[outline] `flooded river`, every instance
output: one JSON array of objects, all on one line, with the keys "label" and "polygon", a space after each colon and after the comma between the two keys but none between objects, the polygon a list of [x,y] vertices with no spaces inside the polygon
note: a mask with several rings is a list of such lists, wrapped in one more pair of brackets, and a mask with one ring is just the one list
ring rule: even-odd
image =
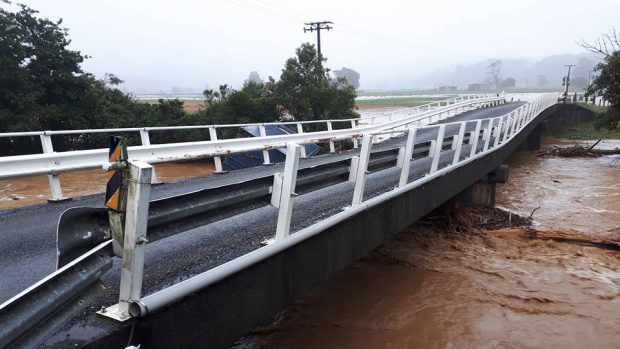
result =
[{"label": "flooded river", "polygon": [[[529,216],[533,210],[539,207],[534,213],[534,219],[540,223],[542,229],[570,229],[599,235],[608,230],[620,227],[620,156],[609,156],[593,158],[587,157],[574,157],[570,158],[560,157],[538,158],[527,152],[516,152],[508,162],[510,174],[508,183],[498,185],[497,198],[498,205],[505,207],[512,211]],[[563,146],[571,146],[575,142],[546,139],[542,147],[551,147],[556,144]],[[603,149],[611,149],[620,146],[620,140],[601,142],[597,147]]]},{"label": "flooded river", "polygon": [[[372,253],[278,315],[273,323],[256,329],[236,344],[237,348],[617,348],[620,341],[620,255],[616,245],[598,239],[605,238],[620,241],[620,163],[613,157],[589,158],[548,158],[525,152],[516,154],[509,160],[510,182],[498,188],[498,205],[529,215],[539,205],[533,216],[538,231],[527,228],[492,230],[470,229],[466,231],[438,226],[437,221],[446,221],[446,217],[416,224]],[[473,212],[464,222],[484,220],[482,215]]]}]

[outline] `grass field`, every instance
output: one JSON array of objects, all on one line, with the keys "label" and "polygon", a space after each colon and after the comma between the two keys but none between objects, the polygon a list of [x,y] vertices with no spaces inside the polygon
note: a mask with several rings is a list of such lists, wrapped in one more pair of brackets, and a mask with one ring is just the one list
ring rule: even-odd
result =
[{"label": "grass field", "polygon": [[410,97],[388,98],[366,99],[360,100],[356,100],[356,106],[379,106],[383,107],[392,106],[409,107],[413,107],[425,104],[436,101],[443,100],[447,99],[448,97],[443,96],[441,97]]}]

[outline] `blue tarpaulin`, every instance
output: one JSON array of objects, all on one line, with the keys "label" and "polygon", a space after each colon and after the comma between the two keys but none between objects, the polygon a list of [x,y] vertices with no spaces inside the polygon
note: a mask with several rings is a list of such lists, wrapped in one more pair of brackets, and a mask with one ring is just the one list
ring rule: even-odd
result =
[{"label": "blue tarpaulin", "polygon": [[[231,154],[225,157],[224,162],[224,166],[226,170],[234,170],[262,165],[263,163],[263,151],[252,151],[243,153]],[[276,135],[296,134],[296,132],[284,125],[266,125],[265,129],[267,136]],[[236,138],[260,137],[260,131],[258,126],[247,126],[241,128]],[[269,150],[270,161],[273,163],[281,162],[285,161],[286,153],[286,148]],[[305,145],[306,155],[311,156],[317,154],[321,148],[314,144]]]}]

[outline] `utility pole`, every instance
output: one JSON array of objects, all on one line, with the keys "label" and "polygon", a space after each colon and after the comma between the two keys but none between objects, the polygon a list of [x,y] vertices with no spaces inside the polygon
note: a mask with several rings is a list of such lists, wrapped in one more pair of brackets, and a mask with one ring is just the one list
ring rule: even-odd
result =
[{"label": "utility pole", "polygon": [[570,83],[570,77],[571,67],[576,66],[573,64],[569,64],[564,66],[568,67],[568,72],[566,77],[564,77],[563,85],[565,86],[565,91],[563,103],[566,104],[568,96],[568,90]]},{"label": "utility pole", "polygon": [[305,25],[310,27],[304,27],[304,33],[310,31],[308,32],[312,32],[316,31],[317,33],[317,49],[319,57],[320,59],[321,55],[321,50],[320,31],[323,30],[329,30],[334,28],[329,24],[334,24],[330,21],[323,21],[321,22],[315,22],[305,23]]}]

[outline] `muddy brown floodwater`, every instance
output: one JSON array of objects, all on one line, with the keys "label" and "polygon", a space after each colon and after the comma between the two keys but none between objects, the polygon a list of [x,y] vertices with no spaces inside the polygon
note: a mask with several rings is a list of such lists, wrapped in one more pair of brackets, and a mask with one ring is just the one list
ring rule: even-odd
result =
[{"label": "muddy brown floodwater", "polygon": [[[450,217],[445,216],[417,223],[361,260],[279,314],[273,323],[258,328],[236,343],[235,348],[617,348],[620,341],[620,254],[617,242],[620,238],[620,186],[620,165],[614,157],[561,159],[537,157],[534,152],[515,153],[509,162],[511,172],[509,182],[498,189],[498,203],[502,206],[529,215],[536,207],[541,206],[533,215],[536,230],[529,228],[484,229],[479,225],[461,232],[456,229],[466,223],[446,227],[436,223],[448,221]],[[486,215],[472,212],[468,221],[487,221]]]},{"label": "muddy brown floodwater", "polygon": [[[540,206],[534,213],[534,217],[540,224],[541,229],[570,229],[598,235],[606,234],[605,230],[613,230],[620,227],[620,156],[607,156],[594,158],[586,157],[574,157],[570,158],[560,157],[538,158],[527,152],[516,152],[508,162],[510,174],[508,183],[498,185],[497,198],[498,205],[505,207],[512,211],[529,216],[532,211]],[[545,139],[542,147],[551,147],[555,144],[562,146],[571,146],[575,141],[563,141],[555,139]],[[604,149],[620,148],[620,140],[608,140],[601,143],[596,147]]]},{"label": "muddy brown floodwater", "polygon": [[[32,177],[6,180],[0,180],[0,210],[5,210],[13,208],[45,203],[50,196],[50,190],[47,176],[36,176]],[[95,169],[85,171],[64,173],[60,175],[60,179],[64,196],[73,197],[104,192],[107,180],[106,173],[101,170]],[[210,175],[215,170],[212,162],[197,161],[195,162],[163,163],[155,165],[156,174],[159,181],[173,181],[193,177]]]}]

